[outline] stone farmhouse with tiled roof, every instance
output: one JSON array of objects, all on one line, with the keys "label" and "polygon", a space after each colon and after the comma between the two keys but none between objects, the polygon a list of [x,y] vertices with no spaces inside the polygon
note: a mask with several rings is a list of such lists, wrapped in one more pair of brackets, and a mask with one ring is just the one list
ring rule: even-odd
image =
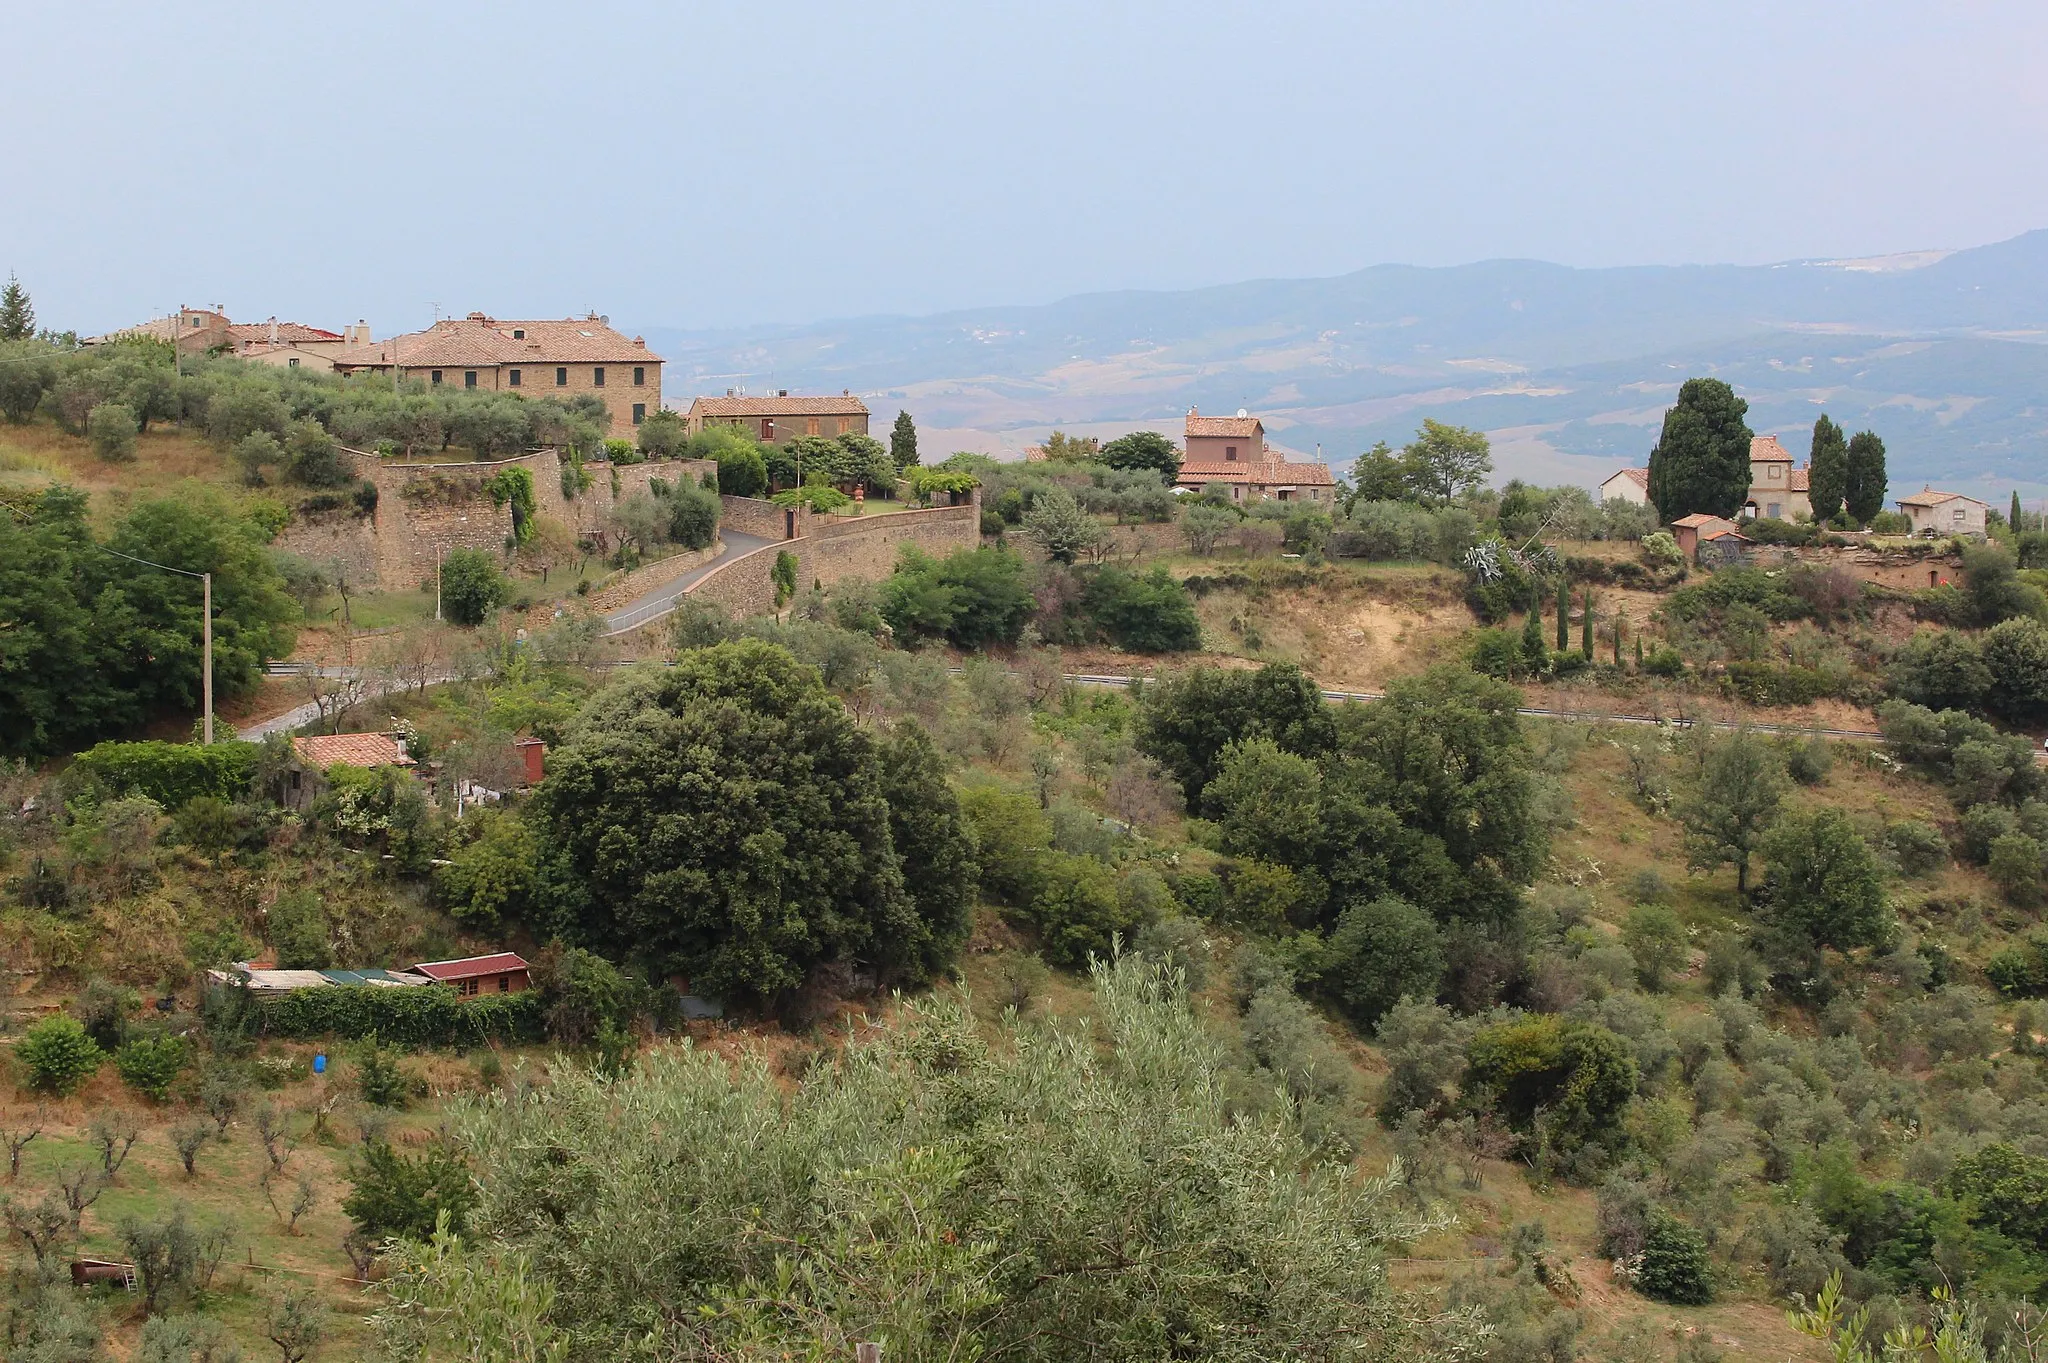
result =
[{"label": "stone farmhouse with tiled roof", "polygon": [[625,337],[597,314],[560,320],[502,320],[475,311],[462,319],[443,319],[430,329],[345,349],[333,358],[339,373],[392,373],[428,384],[503,391],[530,397],[596,395],[604,401],[611,414],[610,436],[627,438],[661,403],[661,358],[648,349],[642,337]]},{"label": "stone farmhouse with tiled roof", "polygon": [[[1747,519],[1762,517],[1789,521],[1811,517],[1810,468],[1796,467],[1794,457],[1773,434],[1752,437],[1749,457],[1752,482],[1741,515]],[[1624,468],[1609,476],[1599,487],[1602,500],[1616,500],[1648,504],[1648,468]]]},{"label": "stone farmhouse with tiled roof", "polygon": [[1795,467],[1794,457],[1782,445],[1775,434],[1752,437],[1750,450],[1751,486],[1742,514],[1747,518],[1764,517],[1783,520],[1810,519],[1812,512],[1809,491],[1810,469]]},{"label": "stone farmhouse with tiled roof", "polygon": [[1286,461],[1266,443],[1262,422],[1241,409],[1234,417],[1203,417],[1192,407],[1186,416],[1184,431],[1185,458],[1176,480],[1177,487],[1198,491],[1213,483],[1227,486],[1234,501],[1268,498],[1333,503],[1336,484],[1326,463]]},{"label": "stone farmhouse with tiled roof", "polygon": [[1981,538],[1986,534],[1989,504],[1964,494],[1932,489],[1924,485],[1922,491],[1899,497],[1896,504],[1907,517],[1915,535],[1930,534],[1938,536],[1965,535]]},{"label": "stone farmhouse with tiled roof", "polygon": [[837,396],[792,395],[786,390],[763,396],[742,395],[729,390],[724,397],[696,397],[685,416],[688,432],[695,436],[708,426],[727,425],[742,428],[762,442],[778,444],[801,435],[832,437],[844,434],[869,435],[869,408],[848,390]]}]

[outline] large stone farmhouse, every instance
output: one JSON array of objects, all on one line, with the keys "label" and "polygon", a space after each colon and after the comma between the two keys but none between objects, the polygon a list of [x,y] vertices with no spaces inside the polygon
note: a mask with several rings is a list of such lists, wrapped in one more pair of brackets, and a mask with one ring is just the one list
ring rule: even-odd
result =
[{"label": "large stone farmhouse", "polygon": [[339,373],[392,373],[433,386],[447,385],[509,392],[529,397],[597,395],[611,411],[611,436],[630,438],[648,414],[661,408],[661,361],[639,337],[626,338],[598,315],[556,320],[499,320],[475,311],[462,319],[444,319],[426,331],[404,334],[371,344],[347,348],[332,358]]},{"label": "large stone farmhouse", "polygon": [[1327,465],[1319,462],[1289,462],[1267,445],[1262,422],[1241,409],[1234,417],[1204,417],[1193,407],[1186,416],[1184,430],[1185,457],[1175,483],[1181,488],[1198,491],[1213,483],[1228,487],[1233,500],[1273,499],[1333,502],[1335,494],[1334,479]]}]

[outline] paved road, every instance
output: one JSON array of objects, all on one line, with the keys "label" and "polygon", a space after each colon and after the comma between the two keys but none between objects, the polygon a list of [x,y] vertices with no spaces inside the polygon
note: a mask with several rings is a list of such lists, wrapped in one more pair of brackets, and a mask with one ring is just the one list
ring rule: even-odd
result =
[{"label": "paved road", "polygon": [[670,582],[657,587],[606,617],[607,635],[619,634],[639,627],[674,610],[675,600],[720,565],[731,559],[773,542],[765,538],[723,529],[719,535],[724,544],[721,553],[708,562]]},{"label": "paved road", "polygon": [[[711,560],[669,582],[656,587],[605,618],[608,636],[636,629],[675,610],[675,600],[725,561],[773,542],[765,538],[734,531],[721,532],[721,552]],[[320,718],[319,706],[310,702],[237,731],[240,738],[255,740],[277,732],[289,732]],[[267,670],[276,675],[305,675],[309,673],[338,678],[363,675],[368,669],[346,664],[304,664],[276,663]],[[359,705],[401,688],[397,682],[372,682]],[[435,678],[436,684],[453,678]]]}]

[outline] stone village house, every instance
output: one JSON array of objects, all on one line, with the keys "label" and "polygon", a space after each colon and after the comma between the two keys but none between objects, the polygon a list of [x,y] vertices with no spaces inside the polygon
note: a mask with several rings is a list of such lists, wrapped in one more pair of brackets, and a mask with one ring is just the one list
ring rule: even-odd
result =
[{"label": "stone village house", "polygon": [[[1784,448],[1775,434],[1752,436],[1749,455],[1750,485],[1744,505],[1738,513],[1742,519],[1769,518],[1789,521],[1811,518],[1810,469],[1796,467],[1793,455]],[[1628,468],[1616,471],[1599,485],[1600,500],[1615,500],[1648,505],[1648,468]]]},{"label": "stone village house", "polygon": [[625,337],[598,314],[559,320],[499,320],[476,311],[463,318],[443,319],[430,329],[346,349],[333,357],[333,366],[340,373],[392,373],[429,385],[509,392],[527,397],[597,395],[610,411],[610,437],[630,439],[647,414],[661,408],[661,358],[648,349],[642,337]]},{"label": "stone village house", "polygon": [[835,437],[844,434],[869,435],[869,408],[848,390],[837,396],[791,395],[786,389],[767,396],[744,396],[729,390],[725,397],[697,397],[692,403],[685,417],[688,433],[695,436],[709,426],[726,425],[742,429],[761,442],[779,444],[798,436]]},{"label": "stone village house", "polygon": [[1198,492],[1213,482],[1227,486],[1234,501],[1264,498],[1330,503],[1335,499],[1335,483],[1327,464],[1319,462],[1288,462],[1266,443],[1262,422],[1241,409],[1234,417],[1201,417],[1196,408],[1189,408],[1184,427],[1185,458],[1176,480],[1176,487]]}]

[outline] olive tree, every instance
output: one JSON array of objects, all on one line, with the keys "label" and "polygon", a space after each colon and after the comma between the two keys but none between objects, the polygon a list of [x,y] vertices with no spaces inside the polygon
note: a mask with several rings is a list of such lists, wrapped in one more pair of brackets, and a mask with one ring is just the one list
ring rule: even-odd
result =
[{"label": "olive tree", "polygon": [[1387,1282],[1385,1246],[1429,1229],[1404,1212],[1391,1183],[1316,1160],[1290,1107],[1253,1121],[1233,1114],[1221,1049],[1157,969],[1128,958],[1092,969],[1102,1028],[1016,1025],[992,1040],[959,1005],[929,999],[905,1005],[900,1025],[871,1032],[788,1091],[768,1066],[685,1049],[648,1057],[623,1081],[567,1070],[552,1078],[548,1102],[471,1101],[454,1120],[480,1189],[467,1240],[401,1248],[389,1286],[399,1301],[381,1320],[404,1357],[463,1347],[446,1336],[497,1302],[535,1326],[538,1357],[570,1337],[589,1356],[852,1358],[856,1340],[883,1339],[896,1360],[1100,1359],[1174,1356],[1242,1359],[1431,1359],[1450,1348],[1449,1324]]}]

